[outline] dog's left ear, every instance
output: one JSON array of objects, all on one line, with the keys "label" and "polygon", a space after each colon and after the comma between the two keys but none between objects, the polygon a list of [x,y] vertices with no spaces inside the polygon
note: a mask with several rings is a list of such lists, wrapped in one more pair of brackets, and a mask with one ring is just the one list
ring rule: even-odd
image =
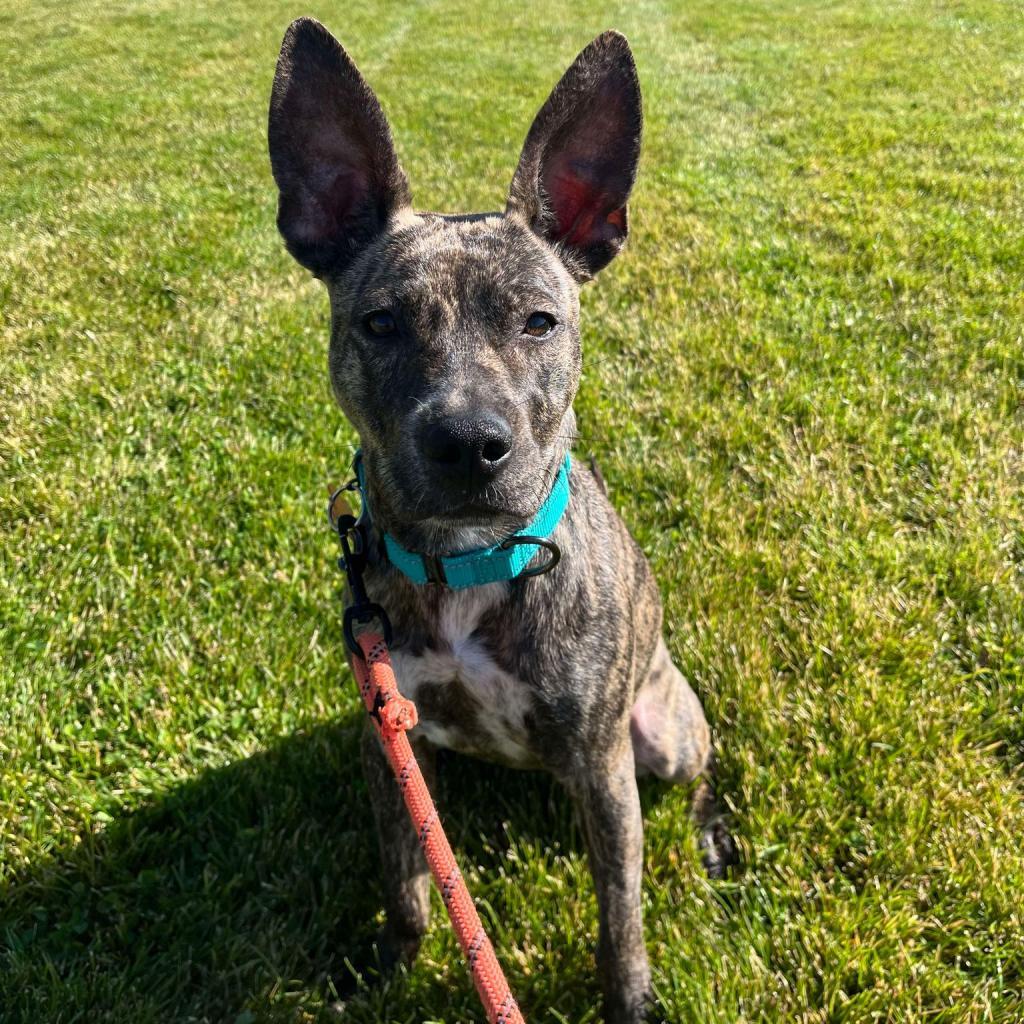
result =
[{"label": "dog's left ear", "polygon": [[627,236],[627,200],[635,178],[639,158],[642,123],[641,97],[634,61],[626,38],[611,30],[598,37],[582,51],[543,105],[529,132],[510,190],[506,211],[523,217],[536,233],[554,245],[571,273],[580,281],[588,280],[619,252]]}]

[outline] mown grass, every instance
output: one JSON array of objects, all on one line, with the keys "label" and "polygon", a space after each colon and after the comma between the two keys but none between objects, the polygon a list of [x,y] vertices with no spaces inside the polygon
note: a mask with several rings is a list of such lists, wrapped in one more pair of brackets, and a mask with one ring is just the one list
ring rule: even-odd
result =
[{"label": "mown grass", "polygon": [[[1024,16],[1014,3],[693,2],[536,7],[476,2],[313,7],[348,46],[384,100],[421,207],[484,210],[500,204],[530,118],[574,52],[606,26],[631,36],[644,86],[649,126],[628,254],[585,294],[587,366],[579,404],[583,450],[596,452],[618,505],[654,561],[666,600],[669,642],[717,725],[722,783],[746,862],[732,883],[703,877],[682,791],[646,787],[646,910],[655,981],[668,1021],[1018,1021],[1024,1018],[1024,677],[1024,513],[1022,509]],[[277,45],[295,6],[224,1],[212,6],[19,3],[0,14],[0,467],[0,1017],[6,1022],[331,1020],[329,984],[378,924],[382,891],[356,750],[361,715],[343,662],[332,546],[321,520],[325,485],[344,477],[354,437],[329,402],[325,371],[325,296],[288,260],[276,235],[263,123]],[[450,761],[441,784],[445,817],[530,1021],[596,1021],[594,896],[570,808],[549,781]],[[345,1021],[469,1021],[480,1015],[452,938],[439,915],[413,970],[346,998]]]}]

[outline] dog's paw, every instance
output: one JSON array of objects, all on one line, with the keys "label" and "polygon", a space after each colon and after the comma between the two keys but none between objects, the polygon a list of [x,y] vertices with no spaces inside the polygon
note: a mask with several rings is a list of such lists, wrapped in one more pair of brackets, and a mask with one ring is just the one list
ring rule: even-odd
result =
[{"label": "dog's paw", "polygon": [[378,934],[375,941],[375,947],[378,952],[378,960],[382,973],[388,974],[392,973],[401,966],[408,966],[414,961],[418,953],[422,939],[422,934],[410,935],[406,934],[396,935],[386,926]]},{"label": "dog's paw", "polygon": [[396,939],[385,926],[354,954],[345,958],[343,965],[331,973],[330,979],[333,990],[340,999],[335,1008],[344,1009],[344,1001],[361,989],[381,984],[403,966],[408,966],[415,958],[421,942],[420,937]]},{"label": "dog's paw", "polygon": [[699,842],[703,854],[702,859],[705,870],[709,878],[717,880],[726,878],[732,868],[739,864],[739,849],[723,817],[717,816],[703,826]]}]

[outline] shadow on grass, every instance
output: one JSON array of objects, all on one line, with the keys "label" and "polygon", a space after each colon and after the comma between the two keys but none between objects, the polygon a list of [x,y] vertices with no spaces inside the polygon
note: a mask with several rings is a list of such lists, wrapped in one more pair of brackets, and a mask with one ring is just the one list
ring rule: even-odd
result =
[{"label": "shadow on grass", "polygon": [[[15,876],[0,894],[0,1000],[6,1022],[90,1019],[249,1021],[248,1006],[272,1017],[276,1005],[293,1020],[297,1000],[317,1018],[334,997],[328,978],[351,984],[346,959],[362,964],[381,921],[383,891],[367,794],[359,762],[360,717],[287,737],[266,751],[190,779],[96,834],[78,837]],[[570,802],[555,781],[541,774],[514,772],[445,754],[440,763],[438,800],[458,858],[491,871],[499,865],[508,834],[537,836],[548,846],[568,852],[582,849]],[[418,982],[421,1013],[441,1017],[452,996],[450,988]],[[643,786],[646,807],[660,799],[660,787]]]},{"label": "shadow on grass", "polygon": [[276,977],[317,983],[370,932],[380,900],[371,833],[365,827],[369,808],[358,760],[360,721],[354,721],[290,736],[266,751],[184,782],[140,809],[36,863],[9,882],[0,911],[0,947],[7,962],[1,989],[22,979],[17,991],[8,992],[7,1007],[23,1005],[27,1019],[56,1019],[53,1013],[29,1016],[33,997],[42,1009],[60,981],[100,1011],[134,990],[145,1004],[180,1018],[233,1019],[248,993]]}]

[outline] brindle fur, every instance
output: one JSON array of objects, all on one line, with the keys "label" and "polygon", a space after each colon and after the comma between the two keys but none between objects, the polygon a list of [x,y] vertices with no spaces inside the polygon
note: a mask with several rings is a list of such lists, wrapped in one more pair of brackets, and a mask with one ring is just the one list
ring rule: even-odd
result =
[{"label": "brindle fur", "polygon": [[[530,523],[576,432],[572,404],[581,374],[578,287],[613,258],[627,236],[626,204],[639,158],[641,99],[631,54],[623,36],[607,32],[584,50],[556,87],[529,132],[504,213],[453,216],[416,212],[379,103],[339,44],[317,22],[302,18],[287,30],[275,77],[269,127],[272,168],[280,190],[279,226],[292,254],[326,283],[331,303],[330,379],[337,400],[360,434],[375,529],[366,581],[370,597],[386,609],[394,628],[393,661],[402,690],[418,704],[421,722],[412,737],[428,775],[438,745],[523,768],[544,768],[562,781],[578,803],[601,912],[598,960],[608,1022],[639,1022],[650,1008],[650,978],[641,920],[642,825],[636,775],[649,771],[671,781],[693,780],[709,769],[710,734],[699,701],[670,659],[661,637],[660,597],[645,558],[613,509],[598,475],[573,463],[568,510],[553,535],[563,559],[548,575],[459,591],[413,585],[384,559],[379,531],[388,530],[408,549],[439,555],[492,543]],[[363,752],[388,878],[388,948],[394,955],[412,956],[428,923],[429,889],[425,865],[376,737],[368,732]],[[510,426],[514,448],[497,477],[443,481],[421,447],[422,432],[433,423],[483,414],[498,416]],[[709,866],[720,870],[732,847],[720,823],[707,836]],[[363,325],[369,311],[392,312],[398,330],[383,340]],[[557,326],[542,340],[524,333],[523,324],[537,310],[552,314]]]}]

